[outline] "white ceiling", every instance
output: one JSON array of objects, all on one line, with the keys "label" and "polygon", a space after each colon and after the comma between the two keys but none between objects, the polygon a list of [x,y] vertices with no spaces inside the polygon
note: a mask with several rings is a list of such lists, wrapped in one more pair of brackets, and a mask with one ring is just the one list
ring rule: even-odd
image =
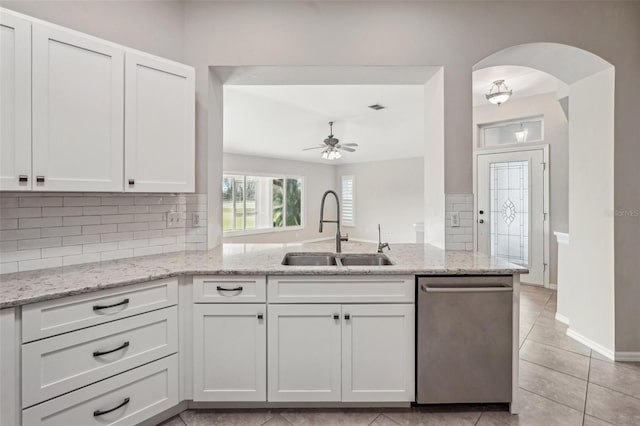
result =
[{"label": "white ceiling", "polygon": [[[224,85],[224,152],[330,164],[340,164],[424,156],[424,80],[422,84],[364,85]],[[328,121],[334,121],[334,135],[342,142],[358,143],[357,152],[344,152],[342,158],[331,162],[320,158],[321,150],[302,151],[302,149],[320,144],[329,133]],[[378,111],[372,110],[367,106],[378,103],[388,108]]]},{"label": "white ceiling", "polygon": [[513,92],[511,99],[520,99],[536,95],[551,93],[562,92],[566,90],[567,85],[556,78],[544,72],[531,68],[520,66],[495,66],[478,70],[473,72],[473,107],[479,106],[490,105],[485,96],[494,81],[500,79],[505,80],[505,82]]}]

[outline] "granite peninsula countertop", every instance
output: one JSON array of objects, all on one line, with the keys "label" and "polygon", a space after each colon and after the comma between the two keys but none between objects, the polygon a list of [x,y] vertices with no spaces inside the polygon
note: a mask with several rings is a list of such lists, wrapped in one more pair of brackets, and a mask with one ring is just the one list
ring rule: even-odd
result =
[{"label": "granite peninsula countertop", "polygon": [[[158,279],[181,275],[336,275],[356,275],[413,274],[436,275],[442,274],[505,275],[527,273],[527,269],[487,255],[463,251],[446,251],[429,245],[413,244],[391,244],[391,251],[384,251],[394,264],[389,266],[287,266],[280,264],[286,252],[334,252],[334,243],[324,243],[299,244],[226,244],[204,251],[179,252],[31,271],[0,275],[0,309]],[[351,242],[343,244],[343,253],[373,253],[377,249],[375,244]]]}]

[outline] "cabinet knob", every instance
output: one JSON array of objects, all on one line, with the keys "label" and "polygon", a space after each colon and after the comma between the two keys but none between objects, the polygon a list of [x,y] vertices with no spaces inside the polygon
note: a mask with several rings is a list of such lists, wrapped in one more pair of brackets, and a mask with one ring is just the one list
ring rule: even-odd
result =
[{"label": "cabinet knob", "polygon": [[264,316],[263,317],[263,313],[258,313],[257,315],[257,319],[260,320],[262,320]]},{"label": "cabinet knob", "polygon": [[19,182],[28,182],[28,175],[19,175]]},{"label": "cabinet knob", "polygon": [[132,186],[135,185],[135,180],[133,179],[128,179],[128,184]]},{"label": "cabinet knob", "polygon": [[333,315],[333,319],[335,320],[339,320],[339,315],[338,313],[334,313]]},{"label": "cabinet knob", "polygon": [[36,176],[36,182],[40,183],[44,183],[45,181],[45,176]]},{"label": "cabinet knob", "polygon": [[347,321],[351,319],[350,316],[350,314],[345,314],[344,317],[345,320]]},{"label": "cabinet knob", "polygon": [[481,224],[485,223],[484,222],[484,220],[483,219],[479,219],[478,223],[479,222]]}]

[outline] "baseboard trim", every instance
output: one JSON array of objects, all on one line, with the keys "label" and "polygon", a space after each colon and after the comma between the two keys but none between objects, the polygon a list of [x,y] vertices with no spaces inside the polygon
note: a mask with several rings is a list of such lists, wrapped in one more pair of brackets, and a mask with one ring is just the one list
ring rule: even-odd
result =
[{"label": "baseboard trim", "polygon": [[640,362],[640,352],[621,351],[617,351],[615,354],[615,361]]},{"label": "baseboard trim", "polygon": [[549,283],[549,287],[548,288],[552,290],[557,290],[558,287],[557,284],[551,283]]},{"label": "baseboard trim", "polygon": [[564,315],[560,314],[561,313],[556,312],[555,317],[556,320],[568,326],[570,325],[570,319]]},{"label": "baseboard trim", "polygon": [[611,360],[615,360],[615,352],[611,350],[606,348],[598,343],[580,334],[569,328],[565,334],[570,337],[602,355]]}]

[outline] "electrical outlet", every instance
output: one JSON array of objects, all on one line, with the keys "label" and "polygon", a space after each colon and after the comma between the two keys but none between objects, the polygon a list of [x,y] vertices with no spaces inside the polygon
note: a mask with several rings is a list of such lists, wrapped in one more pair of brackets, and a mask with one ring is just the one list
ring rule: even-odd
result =
[{"label": "electrical outlet", "polygon": [[166,216],[166,222],[167,228],[177,227],[181,225],[182,223],[182,218],[180,213],[178,212],[168,212]]},{"label": "electrical outlet", "polygon": [[451,227],[459,227],[460,225],[460,216],[459,212],[452,212],[450,215]]}]

